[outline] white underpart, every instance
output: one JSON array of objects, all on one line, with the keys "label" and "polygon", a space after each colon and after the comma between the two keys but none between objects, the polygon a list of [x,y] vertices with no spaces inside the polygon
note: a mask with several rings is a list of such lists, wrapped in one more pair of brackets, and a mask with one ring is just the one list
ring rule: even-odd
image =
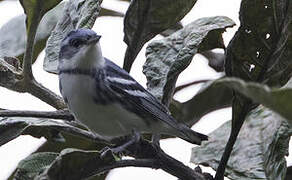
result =
[{"label": "white underpart", "polygon": [[77,74],[63,74],[59,76],[62,88],[62,95],[67,98],[69,108],[73,113],[77,119],[83,123],[95,132],[103,136],[112,137],[120,136],[129,134],[134,129],[143,132],[152,132],[148,128],[145,121],[140,118],[135,114],[130,112],[125,109],[119,104],[117,103],[105,105],[96,104],[94,101],[95,87],[95,81],[89,76]]},{"label": "white underpart", "polygon": [[[96,81],[92,77],[87,75],[63,73],[58,76],[62,87],[62,96],[68,100],[68,107],[74,115],[76,119],[85,124],[90,129],[98,134],[109,138],[131,134],[130,133],[134,130],[141,132],[155,133],[155,134],[159,133],[174,134],[179,132],[177,131],[161,121],[145,119],[140,118],[140,117],[124,108],[120,103],[110,103],[106,105],[97,104],[94,100],[96,93],[99,93],[96,87]],[[105,61],[102,55],[99,43],[86,47],[76,54],[70,59],[66,59],[59,61],[59,69],[66,69],[77,68],[82,69],[103,68],[104,62]],[[142,97],[148,97],[147,93],[137,90],[124,90],[131,95]],[[113,81],[117,83],[136,83],[135,81],[127,80],[118,77],[116,78],[109,78]]]},{"label": "white underpart", "polygon": [[136,84],[136,82],[132,80],[124,79],[117,77],[107,77],[108,80],[114,83],[126,84],[127,85]]},{"label": "white underpart", "polygon": [[[62,96],[68,100],[68,106],[71,111],[78,120],[83,123],[89,128],[95,132],[103,136],[110,137],[108,138],[130,134],[133,129],[142,132],[148,132],[159,131],[159,128],[150,128],[147,124],[145,120],[142,119],[135,114],[130,112],[123,108],[120,104],[116,103],[105,105],[97,104],[94,100],[95,94],[98,93],[96,87],[96,81],[90,76],[79,74],[63,74],[65,73],[59,75],[60,83],[62,87]],[[69,59],[60,60],[59,69],[74,68],[88,69],[93,68],[102,68],[104,61],[99,44],[86,47]],[[120,83],[126,83],[130,84],[135,83],[134,81],[122,79],[117,77],[108,79]],[[145,94],[139,91],[129,91],[128,93],[135,95],[145,96]],[[154,123],[155,127],[159,127]]]}]

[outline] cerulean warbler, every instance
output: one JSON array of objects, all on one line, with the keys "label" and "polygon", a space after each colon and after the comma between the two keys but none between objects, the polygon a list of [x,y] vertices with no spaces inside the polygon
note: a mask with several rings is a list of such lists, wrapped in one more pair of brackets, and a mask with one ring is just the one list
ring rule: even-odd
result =
[{"label": "cerulean warbler", "polygon": [[103,57],[99,41],[101,36],[97,35],[94,31],[87,29],[78,29],[70,32],[62,41],[59,57],[59,64],[58,68],[59,72],[60,89],[61,93],[71,112],[74,114],[75,118],[83,123],[90,129],[96,133],[108,139],[128,135],[134,130],[141,133],[164,134],[173,135],[195,144],[200,144],[202,140],[206,140],[207,136],[193,131],[188,127],[177,122],[170,114],[166,107],[161,104],[153,95],[146,90],[137,82],[124,70],[109,60]]}]

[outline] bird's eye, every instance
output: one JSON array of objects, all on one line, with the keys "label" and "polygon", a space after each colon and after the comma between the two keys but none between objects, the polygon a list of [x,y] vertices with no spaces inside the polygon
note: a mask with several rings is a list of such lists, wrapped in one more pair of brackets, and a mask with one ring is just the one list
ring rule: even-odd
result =
[{"label": "bird's eye", "polygon": [[78,39],[75,39],[71,41],[71,45],[74,47],[78,48],[82,45],[82,41]]}]

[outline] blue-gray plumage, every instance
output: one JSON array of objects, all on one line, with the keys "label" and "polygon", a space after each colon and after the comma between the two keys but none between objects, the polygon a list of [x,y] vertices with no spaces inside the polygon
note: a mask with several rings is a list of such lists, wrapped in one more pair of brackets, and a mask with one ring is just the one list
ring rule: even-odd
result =
[{"label": "blue-gray plumage", "polygon": [[177,136],[191,143],[200,144],[202,140],[207,140],[207,136],[193,131],[186,126],[177,122],[170,114],[166,107],[161,104],[153,95],[146,90],[125,71],[109,60],[103,57],[99,42],[100,37],[94,31],[87,29],[79,29],[70,32],[64,39],[61,44],[61,48],[59,56],[59,69],[60,91],[69,108],[74,115],[76,119],[88,126],[94,132],[107,138],[112,138],[131,134],[132,130],[143,133],[166,134]]}]

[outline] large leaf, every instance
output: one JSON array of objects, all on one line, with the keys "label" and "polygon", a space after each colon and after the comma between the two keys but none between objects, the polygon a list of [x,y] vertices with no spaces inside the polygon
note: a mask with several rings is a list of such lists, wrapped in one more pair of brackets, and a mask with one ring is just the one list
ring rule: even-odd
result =
[{"label": "large leaf", "polygon": [[52,119],[40,118],[13,117],[9,118],[5,117],[0,117],[0,146],[16,138],[21,135],[30,135],[38,138],[40,137],[44,137],[50,140],[61,140],[58,131],[71,134],[78,136],[87,138],[93,140],[96,138],[97,142],[98,140],[105,141],[98,136],[90,132],[85,130],[82,126],[66,121]]},{"label": "large leaf", "polygon": [[[283,0],[258,1],[250,0],[244,0],[241,4],[239,19],[241,23],[239,28],[235,35],[227,47],[226,55],[225,70],[227,76],[234,76],[245,80],[266,83],[270,85],[283,85],[290,79],[285,77],[288,69],[288,74],[291,74],[291,70],[292,42],[292,5],[291,1]],[[229,141],[226,147],[225,152],[215,177],[217,179],[223,179],[224,169],[229,157],[241,127],[249,111],[258,105],[253,103],[253,100],[238,93],[234,93],[234,99],[232,105],[232,129]],[[273,78],[272,83],[269,80]]]},{"label": "large leaf", "polygon": [[[68,134],[62,133],[62,135],[66,141],[65,142],[53,141],[47,141],[38,148],[32,156],[36,154],[46,154],[46,152],[49,152],[49,156],[51,153],[58,154],[63,150],[67,148],[75,148],[85,150],[99,150],[105,147],[105,144],[94,142],[93,141],[89,139],[85,139],[81,137]],[[108,173],[104,173],[103,175],[91,177],[90,180],[104,180]],[[39,156],[39,161],[35,162],[35,166],[39,166],[38,162],[46,161],[45,159],[46,159],[46,155],[44,156]],[[16,169],[15,171],[10,177],[11,180],[15,177]],[[36,170],[32,170],[32,171],[28,171],[23,174],[31,174],[31,172]],[[40,167],[46,167],[40,165],[39,169],[43,171],[43,168]],[[29,157],[25,159],[30,159],[30,157]],[[32,174],[33,176],[38,174]],[[45,158],[42,160],[41,158]],[[18,172],[19,170],[19,168],[18,167]],[[20,171],[20,172],[24,172],[22,171]]]},{"label": "large leaf", "polygon": [[105,159],[100,159],[101,155],[98,151],[86,151],[75,149],[64,149],[56,159],[42,174],[37,177],[37,179],[52,179],[73,180],[84,179],[89,177],[90,176],[94,175],[94,172],[98,169],[102,169],[107,166],[108,166],[114,162],[115,162],[115,160],[113,156],[109,157],[108,155]]},{"label": "large leaf", "polygon": [[[256,1],[252,0],[246,0],[241,2],[240,17],[241,25],[232,40],[227,49],[226,65],[225,69],[227,74],[248,80],[257,81],[268,81],[271,76],[284,70],[291,64],[292,50],[292,2],[285,0]],[[286,83],[288,79],[286,79],[286,82],[278,81],[282,85]]]},{"label": "large leaf", "polygon": [[188,67],[193,57],[196,53],[216,48],[222,48],[224,47],[222,35],[226,28],[234,26],[235,24],[230,18],[222,16],[217,16],[215,17],[211,17],[201,18],[189,24],[182,29],[163,39],[151,42],[146,49],[146,57],[147,59],[143,67],[143,73],[146,75],[148,83],[147,84],[148,90],[164,103],[168,104],[172,96],[177,78],[182,71]]},{"label": "large leaf", "polygon": [[292,80],[290,80],[288,84],[284,88],[278,89],[280,88],[270,88],[266,85],[261,84],[252,82],[247,83],[242,80],[235,78],[226,78],[215,81],[217,84],[226,85],[224,86],[229,87],[237,91],[237,92],[242,94],[256,102],[262,104],[267,107],[276,112],[287,119],[292,126],[292,110],[291,112],[292,106],[291,100],[292,98],[292,88],[290,88],[292,85]]},{"label": "large leaf", "polygon": [[[36,152],[56,152],[60,153],[63,150],[67,148],[75,148],[85,150],[100,150],[104,148],[105,146],[105,144],[94,142],[91,140],[82,138],[82,137],[75,136],[68,134],[62,134],[63,136],[66,140],[65,142],[52,141],[48,141],[46,142],[41,146],[40,146]],[[103,174],[98,176],[91,177],[90,180],[104,180],[106,177],[108,173],[107,172]]]},{"label": "large leaf", "polygon": [[208,59],[208,65],[218,72],[222,72],[224,71],[224,67],[225,59],[226,57],[224,53],[220,53],[214,52],[211,50],[207,51],[206,51],[199,53],[202,55],[206,58]]},{"label": "large leaf", "polygon": [[105,144],[100,143],[93,141],[90,139],[84,139],[84,138],[79,136],[75,136],[71,134],[65,134],[64,132],[63,136],[66,141],[65,142],[53,141],[47,141],[39,147],[36,151],[37,152],[55,152],[59,153],[60,152],[64,149],[69,148],[73,148],[87,150],[99,150],[103,148],[104,148]]},{"label": "large leaf", "polygon": [[103,0],[82,0],[78,1],[74,0],[69,0],[65,5],[63,12],[63,16],[59,20],[56,26],[48,40],[46,47],[46,53],[44,63],[44,69],[49,72],[53,73],[57,73],[58,61],[59,52],[60,48],[60,44],[62,40],[71,30],[81,28],[90,28],[93,26],[96,19],[100,11],[100,5]]},{"label": "large leaf", "polygon": [[[0,37],[1,35],[0,44],[0,57],[8,56],[9,57],[17,57],[21,62],[25,51],[25,47],[27,42],[27,35],[25,27],[25,20],[26,16],[23,14],[12,19],[2,26],[0,30]],[[53,9],[47,13],[45,15],[39,24],[35,40],[33,55],[33,59],[32,62],[36,62],[35,61],[39,54],[44,48],[47,40],[51,32],[54,28],[57,22],[59,16],[61,16],[64,3],[61,3]]]},{"label": "large leaf", "polygon": [[[100,155],[97,151],[86,151],[74,149],[65,149],[59,153],[49,152],[34,153],[23,160],[19,163],[13,179],[25,180],[36,179],[43,179],[41,178],[50,179],[71,179],[69,180],[78,179],[82,179],[91,176],[95,169],[102,168],[102,164],[109,164],[115,159],[107,157],[107,159],[101,160]],[[91,177],[90,180],[102,180],[106,178],[103,174],[99,176]],[[84,166],[86,168],[84,171]]]},{"label": "large leaf", "polygon": [[47,12],[61,2],[61,0],[20,0],[20,2],[22,6],[24,9],[25,14],[27,15],[26,20],[26,25],[27,33],[28,33],[34,28],[36,29],[39,22],[42,18],[46,12]]},{"label": "large leaf", "polygon": [[[281,116],[261,106],[250,112],[240,132],[229,160],[226,169],[226,175],[231,179],[251,180],[252,179],[267,179],[280,180],[284,179],[286,172],[286,163],[285,156],[288,152],[289,139],[292,134],[292,130],[284,119]],[[198,164],[202,164],[210,166],[215,170],[218,166],[219,161],[227,142],[231,127],[231,120],[217,129],[209,135],[209,141],[203,142],[201,146],[193,148],[191,161]]]},{"label": "large leaf", "polygon": [[119,12],[109,9],[105,8],[101,8],[101,10],[99,14],[99,16],[109,16],[118,17],[122,17],[125,15],[123,13]]},{"label": "large leaf", "polygon": [[126,52],[123,66],[125,70],[129,72],[134,61],[139,52],[145,43],[151,39],[158,34],[167,29],[181,20],[193,7],[197,0],[181,0],[177,1],[169,0],[159,0],[161,1],[153,0],[132,0],[126,14],[124,21],[124,30],[125,34],[124,36],[124,40],[128,46]]},{"label": "large leaf", "polygon": [[41,173],[57,158],[58,154],[59,153],[45,152],[43,153],[39,153],[33,154],[31,155],[19,162],[18,166],[16,171],[14,177],[15,180],[30,180],[32,179],[37,175]]},{"label": "large leaf", "polygon": [[[2,26],[0,30],[0,37],[1,35],[0,44],[0,57],[8,56],[9,57],[17,57],[21,62],[25,51],[27,36],[25,28],[25,15],[21,15],[12,19]],[[39,24],[35,40],[33,55],[33,59],[32,62],[34,62],[40,53],[46,46],[46,42],[52,31],[55,27],[58,21],[63,15],[63,9],[65,3],[61,3],[47,13],[44,16]],[[124,16],[123,14],[109,9],[102,8],[99,16],[115,16],[120,17]]]}]

